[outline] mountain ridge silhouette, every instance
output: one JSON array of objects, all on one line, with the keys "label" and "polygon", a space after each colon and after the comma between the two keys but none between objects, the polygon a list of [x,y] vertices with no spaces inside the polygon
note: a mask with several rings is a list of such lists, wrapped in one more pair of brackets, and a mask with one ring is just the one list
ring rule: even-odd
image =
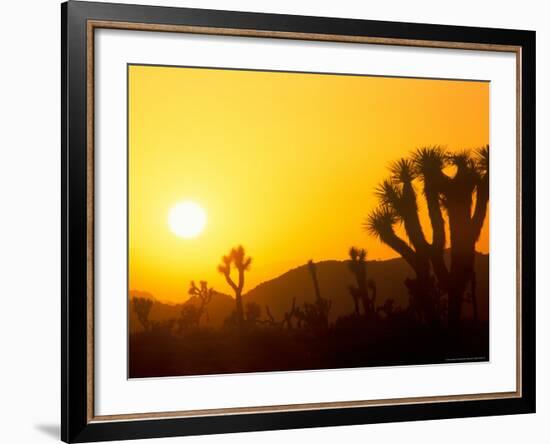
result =
[{"label": "mountain ridge silhouette", "polygon": [[[243,294],[243,305],[253,301],[261,307],[262,318],[266,318],[266,305],[277,321],[291,308],[293,298],[296,298],[296,304],[300,305],[306,302],[313,303],[315,299],[314,286],[305,263],[269,280],[265,281]],[[348,291],[348,286],[354,284],[354,277],[348,267],[349,260],[325,260],[316,262],[321,297],[332,300],[332,307],[328,317],[331,322],[339,317],[353,313],[353,300]],[[409,265],[401,257],[392,259],[367,261],[367,276],[376,282],[377,290],[376,306],[382,305],[386,299],[393,299],[396,307],[407,308],[409,295],[404,280],[415,276]],[[171,304],[157,300],[149,293],[143,291],[131,290],[129,296],[130,332],[143,330],[132,307],[134,297],[150,297],[154,302],[150,314],[150,320],[157,321],[179,318],[182,307],[187,304],[198,304],[195,296],[182,303]],[[477,279],[477,290],[479,317],[480,320],[487,320],[489,311],[489,255],[476,252],[475,268]],[[207,312],[201,320],[201,325],[219,328],[235,308],[235,299],[226,293],[216,293],[207,308]],[[464,305],[464,317],[471,317],[471,303]]]}]

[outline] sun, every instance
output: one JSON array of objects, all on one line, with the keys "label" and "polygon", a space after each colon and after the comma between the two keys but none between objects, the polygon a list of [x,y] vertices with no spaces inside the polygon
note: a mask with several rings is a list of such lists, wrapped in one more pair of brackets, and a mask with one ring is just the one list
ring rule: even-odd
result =
[{"label": "sun", "polygon": [[188,239],[194,238],[201,234],[205,227],[207,218],[205,210],[201,206],[194,202],[190,201],[184,201],[178,203],[171,208],[168,215],[168,223],[170,228],[173,233],[180,237]]}]

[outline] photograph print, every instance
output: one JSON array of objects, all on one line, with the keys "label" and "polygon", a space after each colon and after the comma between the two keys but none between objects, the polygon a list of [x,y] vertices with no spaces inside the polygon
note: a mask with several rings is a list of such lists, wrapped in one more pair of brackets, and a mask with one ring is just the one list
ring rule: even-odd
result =
[{"label": "photograph print", "polygon": [[489,361],[489,81],[442,79],[130,64],[128,68],[128,378],[140,378],[369,367]]}]

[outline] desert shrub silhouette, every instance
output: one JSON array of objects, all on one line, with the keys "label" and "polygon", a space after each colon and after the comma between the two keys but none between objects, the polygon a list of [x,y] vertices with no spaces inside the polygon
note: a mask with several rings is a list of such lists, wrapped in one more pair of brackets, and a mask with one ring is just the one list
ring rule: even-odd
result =
[{"label": "desert shrub silhouette", "polygon": [[167,320],[157,321],[158,320],[151,321],[150,326],[151,326],[150,333],[155,336],[162,336],[167,337],[171,336],[174,330],[176,323],[176,319],[165,319]]},{"label": "desert shrub silhouette", "polygon": [[390,298],[385,301],[381,306],[377,307],[376,312],[377,310],[377,315],[379,315],[379,313],[383,313],[385,319],[391,319],[394,314],[394,300]]},{"label": "desert shrub silhouette", "polygon": [[143,327],[145,331],[149,331],[150,327],[149,315],[153,304],[153,302],[151,299],[142,297],[137,297],[133,299],[133,306],[139,320]]},{"label": "desert shrub silhouette", "polygon": [[248,324],[253,325],[259,320],[262,314],[261,311],[261,306],[258,304],[254,302],[248,302],[245,307],[245,311],[246,321]]},{"label": "desert shrub silhouette", "polygon": [[[354,276],[357,284],[348,286],[348,290],[353,299],[354,303],[355,315],[360,316],[359,301],[361,301],[363,308],[363,312],[366,318],[374,319],[376,313],[375,309],[376,289],[374,282],[367,279],[367,260],[366,262],[367,253],[365,249],[359,249],[352,246],[349,251],[350,260],[348,263],[348,268]],[[372,296],[369,296],[369,291],[371,292]]]},{"label": "desert shrub silhouette", "polygon": [[178,321],[179,331],[181,333],[185,332],[192,328],[198,328],[200,320],[202,313],[200,308],[194,305],[187,304],[182,307]]},{"label": "desert shrub silhouette", "polygon": [[[290,310],[285,312],[282,320],[276,321],[268,305],[265,306],[265,308],[267,319],[261,322],[264,324],[268,325],[272,327],[282,328],[286,328],[291,331],[294,327],[293,319],[296,317],[299,310],[296,306],[296,297],[294,297],[291,306]],[[301,328],[301,323],[300,319],[297,319],[298,324],[298,328]]]}]

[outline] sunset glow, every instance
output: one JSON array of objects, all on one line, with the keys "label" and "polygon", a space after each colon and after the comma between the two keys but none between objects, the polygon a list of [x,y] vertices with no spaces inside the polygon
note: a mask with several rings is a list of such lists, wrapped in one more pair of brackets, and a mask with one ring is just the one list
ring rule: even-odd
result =
[{"label": "sunset glow", "polygon": [[[363,223],[368,213],[377,206],[375,187],[387,177],[389,163],[407,155],[417,147],[441,145],[452,151],[477,148],[489,144],[489,83],[482,82],[285,73],[129,65],[129,289],[150,292],[160,300],[180,302],[188,298],[189,281],[205,280],[217,290],[230,293],[225,279],[217,270],[221,257],[236,245],[243,245],[253,260],[249,271],[244,292],[312,259],[316,261],[347,259],[350,245],[366,248],[369,260],[398,257],[394,251],[364,230]],[[487,215],[476,249],[486,254],[489,250],[489,219]],[[432,234],[424,202],[419,198],[420,219],[428,237]],[[398,234],[406,239],[403,228],[397,227]]]}]

